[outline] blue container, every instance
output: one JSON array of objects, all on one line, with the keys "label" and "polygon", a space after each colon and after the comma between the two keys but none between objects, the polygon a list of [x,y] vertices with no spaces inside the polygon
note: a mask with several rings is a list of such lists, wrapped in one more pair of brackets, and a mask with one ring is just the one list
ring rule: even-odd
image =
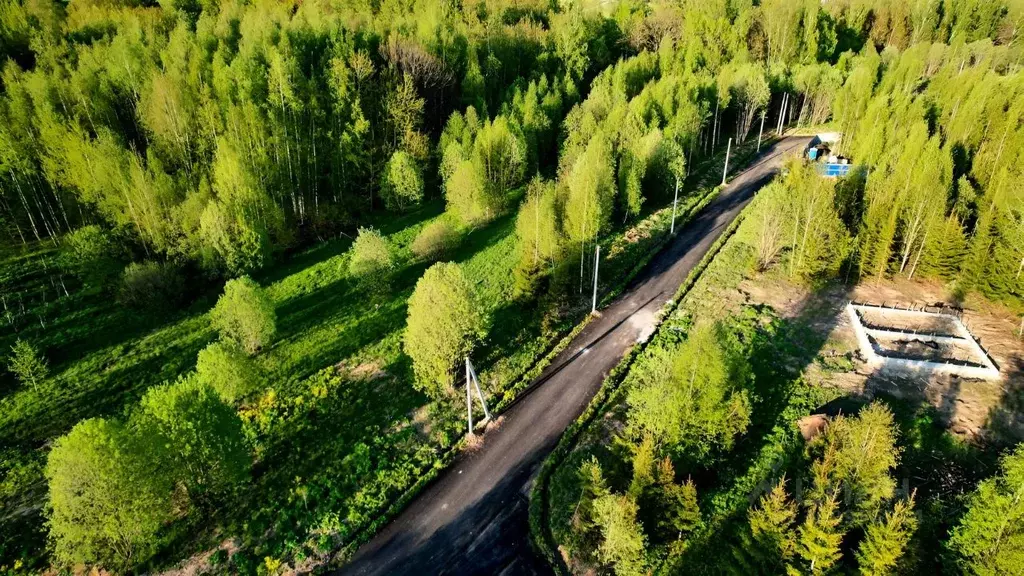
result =
[{"label": "blue container", "polygon": [[818,153],[818,149],[816,148],[810,148],[808,151],[808,158],[812,161],[816,160],[817,158]]}]

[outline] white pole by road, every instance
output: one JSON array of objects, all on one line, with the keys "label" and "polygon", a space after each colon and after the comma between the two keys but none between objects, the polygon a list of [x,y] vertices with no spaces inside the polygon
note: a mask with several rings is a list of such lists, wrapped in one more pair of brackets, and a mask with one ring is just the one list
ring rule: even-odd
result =
[{"label": "white pole by road", "polygon": [[479,380],[475,371],[475,369],[470,362],[467,363],[477,395],[482,405],[486,420],[490,420],[491,416],[487,407],[479,384]]},{"label": "white pole by road", "polygon": [[729,138],[727,148],[727,153],[724,166],[723,172],[722,185],[724,186],[726,183],[726,179],[728,167],[730,151],[731,151],[731,144],[732,138]]},{"label": "white pole by road", "polygon": [[766,113],[766,109],[762,110],[762,115],[759,132],[758,141],[756,152],[759,152],[761,145],[764,125]]},{"label": "white pole by road", "polygon": [[673,206],[672,219],[670,229],[670,234],[674,234],[674,226],[676,218],[677,206],[679,183],[679,179],[677,175],[676,180],[674,198],[673,202]]},{"label": "white pole by road", "polygon": [[596,313],[597,292],[598,280],[598,271],[600,252],[600,248],[599,243],[596,247],[595,258],[594,283],[593,289],[592,306],[592,314]]},{"label": "white pole by road", "polygon": [[473,433],[472,411],[471,392],[470,388],[471,380],[469,359],[467,355],[465,358],[466,368],[466,392],[467,412],[468,430],[467,435],[472,435]]}]

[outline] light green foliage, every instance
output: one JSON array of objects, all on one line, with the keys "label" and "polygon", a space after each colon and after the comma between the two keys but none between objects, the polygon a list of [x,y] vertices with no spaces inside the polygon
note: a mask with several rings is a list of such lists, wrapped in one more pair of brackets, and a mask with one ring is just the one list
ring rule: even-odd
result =
[{"label": "light green foliage", "polygon": [[413,361],[416,388],[434,398],[441,398],[453,394],[454,377],[456,368],[466,355],[470,353],[478,339],[486,333],[485,317],[474,295],[472,286],[459,266],[453,263],[439,263],[429,268],[417,283],[408,305],[408,319],[403,339],[404,349]]},{"label": "light green foliage", "polygon": [[609,225],[615,194],[615,189],[612,171],[613,162],[608,141],[603,134],[598,133],[591,138],[584,152],[573,165],[568,180],[568,189],[564,210],[564,229],[566,234],[574,244],[581,245],[592,241]]},{"label": "light green foliage", "polygon": [[729,93],[729,101],[737,106],[739,115],[737,123],[736,139],[737,143],[743,143],[746,139],[754,120],[756,112],[768,104],[771,94],[764,66],[759,64],[747,63],[728,67],[723,72],[719,79],[720,89]]},{"label": "light green foliage", "polygon": [[79,423],[66,435],[57,440],[49,455],[45,471],[49,488],[49,532],[57,562],[63,565],[94,564],[127,570],[147,560],[160,544],[159,530],[171,517],[171,484],[168,477],[153,470],[154,455],[117,422],[90,418]]},{"label": "light green foliage", "polygon": [[184,289],[184,281],[177,267],[171,263],[161,262],[130,263],[123,271],[117,300],[126,306],[140,310],[163,312],[173,310],[182,300]]},{"label": "light green foliage", "polygon": [[442,217],[425,226],[417,235],[410,247],[414,255],[422,260],[430,261],[442,259],[455,250],[460,241],[461,232],[450,218]]},{"label": "light green foliage", "polygon": [[1024,448],[1019,447],[1003,458],[999,474],[980,483],[976,491],[969,496],[967,512],[953,531],[948,546],[957,556],[959,567],[967,574],[982,576],[992,576],[1019,572],[1024,563],[1024,482]]},{"label": "light green foliage", "polygon": [[656,462],[655,445],[653,437],[648,434],[634,448],[632,460],[633,473],[628,492],[635,498],[639,498],[647,488],[655,483],[655,466]]},{"label": "light green foliage", "polygon": [[247,276],[227,281],[223,293],[211,313],[212,324],[218,330],[225,341],[233,343],[252,355],[271,343],[276,331],[276,313],[273,303],[259,286]]},{"label": "light green foliage", "polygon": [[670,458],[666,457],[658,463],[656,479],[654,509],[658,517],[656,526],[662,538],[666,540],[674,539],[678,540],[696,530],[701,524],[701,514],[697,499],[697,489],[691,478],[687,478],[686,482],[680,483],[675,482],[675,473]]},{"label": "light green foliage", "polygon": [[749,534],[743,533],[750,538],[744,542],[743,555],[753,559],[755,564],[765,568],[765,572],[781,573],[796,555],[796,536],[794,528],[797,517],[797,507],[787,494],[784,476],[767,495],[762,496],[756,508],[752,509],[748,515]]},{"label": "light green foliage", "polygon": [[352,245],[348,268],[349,275],[354,278],[362,285],[372,292],[380,294],[387,292],[392,276],[396,267],[390,246],[386,238],[378,231],[372,228],[360,228],[357,237]]},{"label": "light green foliage", "polygon": [[810,498],[815,501],[823,501],[833,494],[844,494],[844,504],[850,507],[847,522],[857,526],[862,526],[880,513],[883,504],[895,495],[895,482],[891,474],[898,462],[900,450],[898,446],[892,413],[882,403],[874,403],[863,409],[856,417],[839,416],[832,421],[824,434],[818,437],[808,449],[820,456],[813,468],[813,483],[810,490]]},{"label": "light green foliage", "polygon": [[662,362],[655,362],[654,372],[628,391],[627,398],[629,409],[627,420],[627,435],[638,438],[648,434],[658,443],[700,461],[708,457],[716,450],[730,448],[749,423],[750,405],[742,387],[750,375],[744,357],[731,347],[724,328],[718,324],[695,329],[678,349],[670,353],[663,353]]},{"label": "light green foliage", "polygon": [[97,225],[88,225],[77,229],[65,236],[62,241],[59,265],[64,269],[80,277],[85,283],[102,286],[120,271],[119,257],[121,252],[120,247],[110,236]]},{"label": "light green foliage", "polygon": [[798,124],[808,123],[813,126],[822,124],[829,117],[835,96],[842,86],[844,79],[842,70],[823,62],[798,66],[794,73],[794,84],[796,89],[804,95],[798,110]]},{"label": "light green foliage", "polygon": [[793,576],[808,574],[816,575],[829,573],[839,560],[841,556],[840,546],[843,538],[843,532],[839,529],[840,519],[837,514],[836,495],[832,495],[819,502],[815,503],[807,513],[805,520],[798,528],[795,550],[798,568],[787,566],[787,573]]},{"label": "light green foliage", "polygon": [[792,276],[806,279],[827,278],[836,274],[852,247],[850,236],[836,209],[835,181],[818,177],[811,166],[799,163],[790,164],[790,170],[783,189],[774,189],[779,196],[776,200],[785,204],[784,212],[786,224],[783,241],[788,242],[790,249],[788,272]]},{"label": "light green foliage", "polygon": [[390,210],[402,211],[420,203],[423,197],[423,180],[420,169],[415,160],[405,150],[399,150],[393,153],[384,168],[383,179],[380,192],[386,208]]},{"label": "light green foliage", "polygon": [[646,135],[632,141],[625,149],[619,164],[619,189],[622,194],[625,212],[634,217],[639,215],[643,203],[645,199],[643,187],[644,180],[650,165],[657,155],[663,143],[663,136],[660,130],[655,129]]},{"label": "light green foliage", "polygon": [[260,378],[252,362],[245,353],[234,345],[215,341],[199,352],[196,363],[196,373],[199,381],[212,387],[225,402],[231,403],[246,396],[260,386]]},{"label": "light green foliage", "polygon": [[536,178],[530,183],[526,199],[521,206],[516,221],[517,244],[520,257],[516,272],[517,287],[524,293],[532,292],[539,278],[549,272],[561,255],[562,247],[562,238],[557,207],[557,191],[554,183]]},{"label": "light green foliage", "polygon": [[866,576],[885,576],[896,573],[900,561],[917,527],[917,519],[914,513],[914,503],[912,498],[908,500],[900,500],[894,505],[893,509],[867,526],[864,536],[856,552],[856,556],[860,573]]},{"label": "light green foliage", "polygon": [[506,207],[509,190],[521,183],[525,175],[527,160],[526,142],[520,128],[506,116],[497,116],[492,123],[485,121],[477,125],[474,110],[469,108],[465,118],[457,113],[450,118],[440,143],[444,146],[442,150],[441,173],[445,180],[445,194],[448,207],[465,225],[477,225],[485,223],[497,216]]},{"label": "light green foliage", "polygon": [[573,548],[576,552],[589,558],[596,551],[601,539],[601,527],[595,509],[595,502],[611,494],[600,465],[596,458],[592,457],[581,463],[579,469],[575,473],[579,481],[580,489],[578,502],[575,506],[571,520],[571,531]]},{"label": "light green foliage", "polygon": [[11,348],[11,353],[7,363],[8,368],[18,379],[22,384],[35,388],[50,375],[46,358],[29,342],[19,338]]},{"label": "light green foliage", "polygon": [[476,226],[485,224],[497,215],[498,207],[493,202],[493,198],[488,194],[486,184],[476,164],[469,160],[462,160],[457,165],[450,176],[445,182],[445,196],[448,210],[454,214],[465,226]]},{"label": "light green foliage", "polygon": [[247,166],[235,144],[223,139],[217,142],[217,151],[213,169],[213,188],[217,195],[207,203],[199,218],[199,234],[203,246],[214,251],[225,268],[232,274],[257,269],[269,262],[272,250],[272,236],[279,235],[284,223],[284,213],[263,188],[263,184]]},{"label": "light green foliage", "polygon": [[788,193],[781,181],[775,180],[759,191],[758,196],[753,200],[752,212],[757,226],[754,247],[756,253],[758,270],[763,272],[769,269],[778,259],[783,250],[787,247],[786,240],[793,237],[785,233],[788,213],[784,206],[788,197]]},{"label": "light green foliage", "polygon": [[602,562],[611,566],[617,576],[638,576],[645,573],[645,538],[640,525],[636,519],[638,508],[633,497],[610,494],[600,497],[593,502],[593,512],[595,519],[601,530],[602,540],[598,549],[598,556]]},{"label": "light green foliage", "polygon": [[141,401],[139,411],[133,415],[132,424],[140,435],[146,436],[149,442],[163,446],[163,453],[167,459],[165,466],[174,481],[182,483],[192,496],[222,492],[235,486],[247,477],[251,459],[243,435],[241,421],[233,408],[222,400],[215,389],[193,374],[172,383],[150,388]]},{"label": "light green foliage", "polygon": [[527,157],[526,144],[519,128],[505,117],[499,115],[491,122],[485,122],[477,133],[473,148],[473,160],[477,165],[480,174],[487,184],[486,189],[489,204],[499,207],[504,205],[507,193],[524,179]]},{"label": "light green foliage", "polygon": [[787,165],[788,173],[782,182],[775,181],[759,192],[757,217],[759,226],[755,243],[758,265],[761,270],[768,269],[784,250],[788,252],[786,271],[792,277],[811,281],[830,278],[838,272],[852,246],[852,241],[839,212],[835,181],[820,177],[810,165],[797,160]]}]

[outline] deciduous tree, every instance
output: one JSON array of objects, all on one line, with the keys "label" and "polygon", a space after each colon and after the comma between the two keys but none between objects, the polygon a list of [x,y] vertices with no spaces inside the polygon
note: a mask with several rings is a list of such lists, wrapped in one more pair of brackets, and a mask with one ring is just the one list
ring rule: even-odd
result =
[{"label": "deciduous tree", "polygon": [[57,561],[66,566],[92,564],[122,570],[129,570],[147,560],[156,550],[161,541],[160,530],[172,516],[172,485],[168,476],[154,472],[154,455],[119,423],[98,418],[81,421],[66,435],[57,440],[49,454],[46,469],[49,492],[48,511],[50,536]]},{"label": "deciduous tree", "polygon": [[273,303],[260,286],[248,277],[244,276],[227,282],[223,293],[211,313],[212,324],[220,333],[223,339],[239,346],[251,356],[271,343],[276,331],[276,314]]},{"label": "deciduous tree", "polygon": [[439,263],[428,269],[418,282],[409,301],[407,323],[403,339],[405,352],[412,358],[416,388],[434,398],[442,398],[453,394],[454,378],[457,367],[465,356],[471,352],[475,344],[485,333],[485,315],[473,292],[472,286],[460,267],[453,263]]}]

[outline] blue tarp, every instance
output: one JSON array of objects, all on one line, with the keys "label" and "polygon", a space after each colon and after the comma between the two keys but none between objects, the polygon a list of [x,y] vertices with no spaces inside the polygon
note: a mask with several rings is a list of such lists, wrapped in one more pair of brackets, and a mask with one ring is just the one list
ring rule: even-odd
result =
[{"label": "blue tarp", "polygon": [[819,165],[819,170],[822,175],[828,177],[839,177],[846,176],[849,172],[851,168],[852,164],[826,163]]}]

